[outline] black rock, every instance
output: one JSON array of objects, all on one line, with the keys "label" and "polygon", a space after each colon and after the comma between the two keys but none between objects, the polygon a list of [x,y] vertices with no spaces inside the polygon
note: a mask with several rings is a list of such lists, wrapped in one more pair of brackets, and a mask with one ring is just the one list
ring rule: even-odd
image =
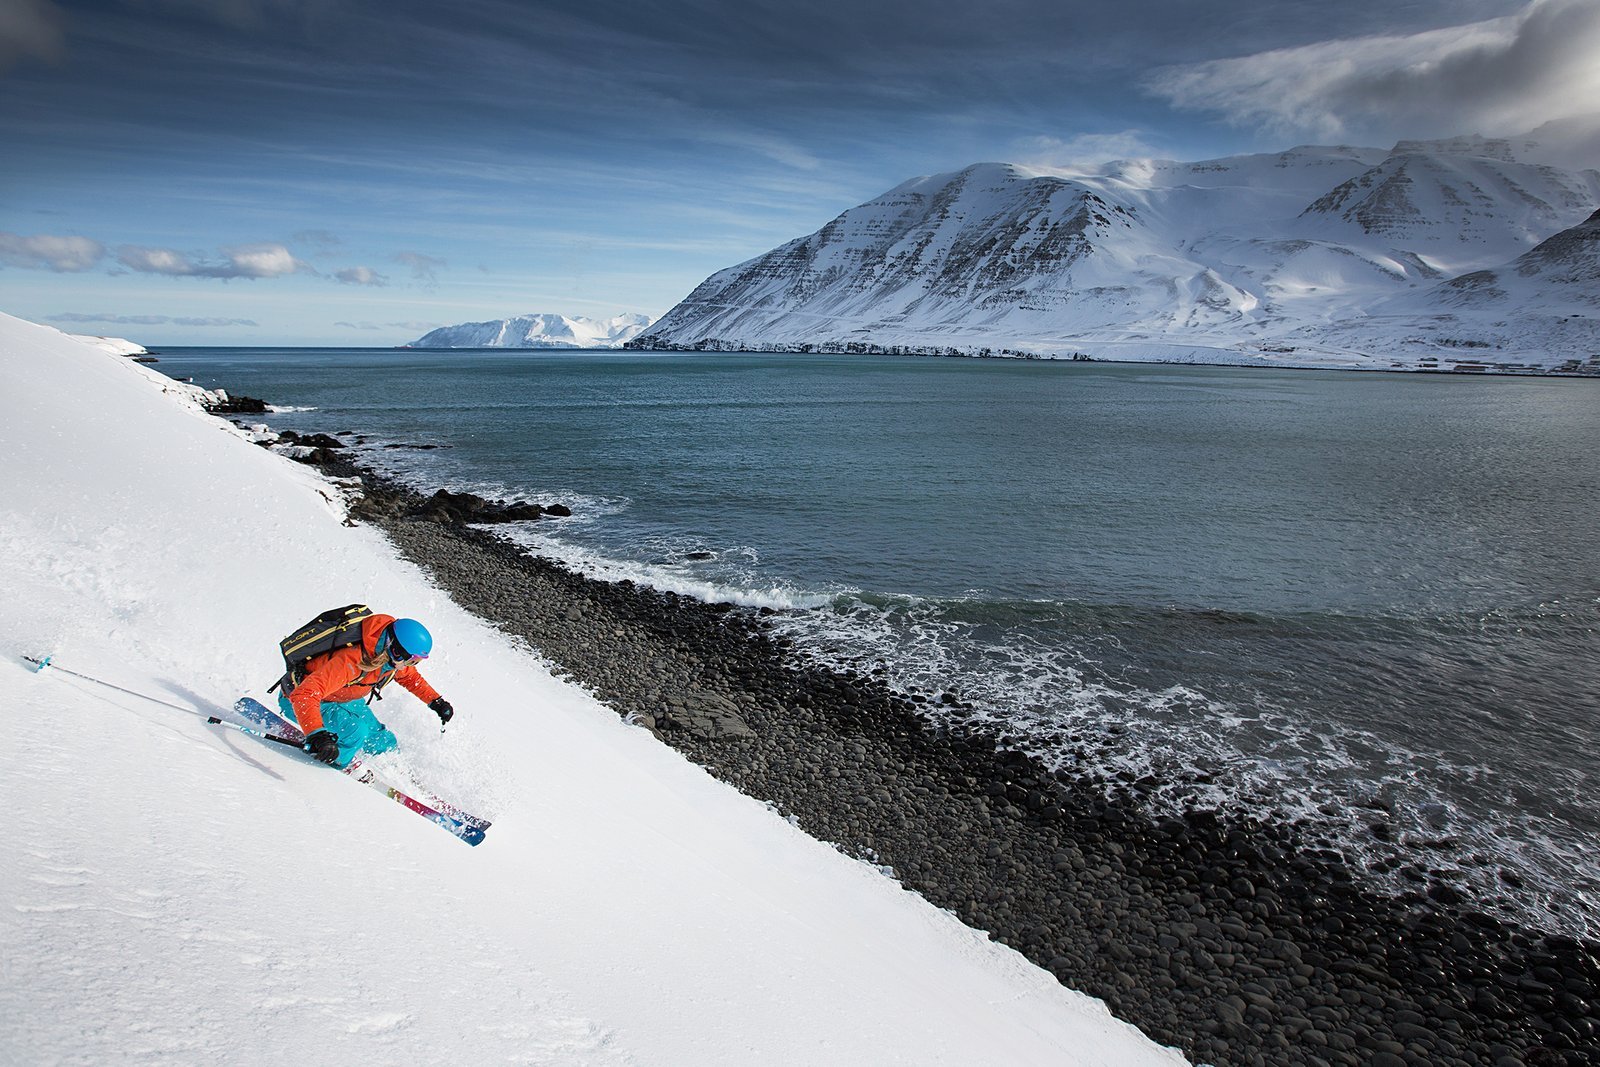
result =
[{"label": "black rock", "polygon": [[263,414],[269,411],[268,405],[260,399],[242,395],[230,396],[225,400],[204,402],[205,409],[212,414],[221,415],[246,414]]}]

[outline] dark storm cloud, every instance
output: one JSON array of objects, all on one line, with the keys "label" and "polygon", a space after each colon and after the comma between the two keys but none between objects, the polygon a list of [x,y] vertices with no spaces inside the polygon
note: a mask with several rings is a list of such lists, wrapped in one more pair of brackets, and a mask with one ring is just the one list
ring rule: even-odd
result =
[{"label": "dark storm cloud", "polygon": [[63,50],[62,14],[55,4],[47,0],[0,0],[0,73],[19,60],[25,58],[50,61],[58,59]]},{"label": "dark storm cloud", "polygon": [[1350,0],[1331,12],[1322,0],[1258,0],[1229,7],[1158,0],[1095,2],[908,0],[793,3],[776,0],[703,0],[651,6],[620,0],[399,2],[278,0],[109,0],[63,3],[71,54],[93,60],[77,89],[86,92],[118,75],[118,88],[81,109],[114,127],[120,119],[192,133],[214,129],[231,138],[280,142],[291,129],[298,145],[338,149],[387,129],[405,131],[394,147],[424,150],[446,140],[462,151],[569,147],[602,153],[673,141],[740,151],[805,168],[819,164],[814,144],[911,136],[919,117],[968,122],[997,114],[1039,132],[1117,132],[1098,115],[1138,94],[1133,72],[1308,45],[1334,37],[1415,31],[1518,10],[1515,0]]}]

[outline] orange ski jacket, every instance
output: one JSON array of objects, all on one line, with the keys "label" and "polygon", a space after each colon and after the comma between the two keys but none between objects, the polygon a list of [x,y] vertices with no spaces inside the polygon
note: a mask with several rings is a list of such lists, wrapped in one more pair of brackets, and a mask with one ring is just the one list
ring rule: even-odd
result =
[{"label": "orange ski jacket", "polygon": [[386,654],[380,667],[362,670],[362,661],[376,659],[376,645],[386,627],[395,620],[393,616],[376,614],[363,621],[361,642],[311,659],[306,665],[307,675],[288,697],[302,732],[309,735],[323,726],[320,708],[322,703],[339,703],[366,699],[373,689],[392,674],[393,680],[427,704],[440,696],[413,666],[404,666],[395,671]]}]

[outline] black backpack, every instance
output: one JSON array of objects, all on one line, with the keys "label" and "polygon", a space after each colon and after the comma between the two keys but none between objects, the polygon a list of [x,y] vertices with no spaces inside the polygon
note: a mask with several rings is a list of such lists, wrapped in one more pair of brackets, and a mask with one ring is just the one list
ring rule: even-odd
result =
[{"label": "black backpack", "polygon": [[269,693],[281,686],[286,697],[305,679],[305,663],[314,658],[344,647],[358,644],[362,638],[363,622],[374,614],[365,604],[353,604],[324,611],[283,639],[280,644],[286,672],[268,691]]}]

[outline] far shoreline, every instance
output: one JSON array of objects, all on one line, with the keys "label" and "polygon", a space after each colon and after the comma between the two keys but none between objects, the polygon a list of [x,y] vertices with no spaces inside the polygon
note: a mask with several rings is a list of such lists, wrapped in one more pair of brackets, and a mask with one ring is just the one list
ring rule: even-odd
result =
[{"label": "far shoreline", "polygon": [[408,352],[432,354],[507,354],[584,353],[603,357],[610,354],[654,355],[708,354],[758,356],[826,356],[846,358],[953,359],[997,362],[1215,368],[1274,371],[1318,372],[1451,378],[1540,378],[1570,380],[1600,380],[1600,353],[1570,369],[1511,364],[1512,369],[1460,359],[1452,366],[1339,366],[1266,361],[1150,359],[1123,359],[1086,353],[1074,355],[1048,355],[938,350],[898,351],[882,348],[866,351],[850,351],[827,348],[728,348],[688,345],[671,347],[637,346],[630,342],[617,347],[497,346],[440,348],[405,345],[377,346],[321,345],[169,345],[146,351],[149,356],[180,355],[186,351],[285,351]]}]

